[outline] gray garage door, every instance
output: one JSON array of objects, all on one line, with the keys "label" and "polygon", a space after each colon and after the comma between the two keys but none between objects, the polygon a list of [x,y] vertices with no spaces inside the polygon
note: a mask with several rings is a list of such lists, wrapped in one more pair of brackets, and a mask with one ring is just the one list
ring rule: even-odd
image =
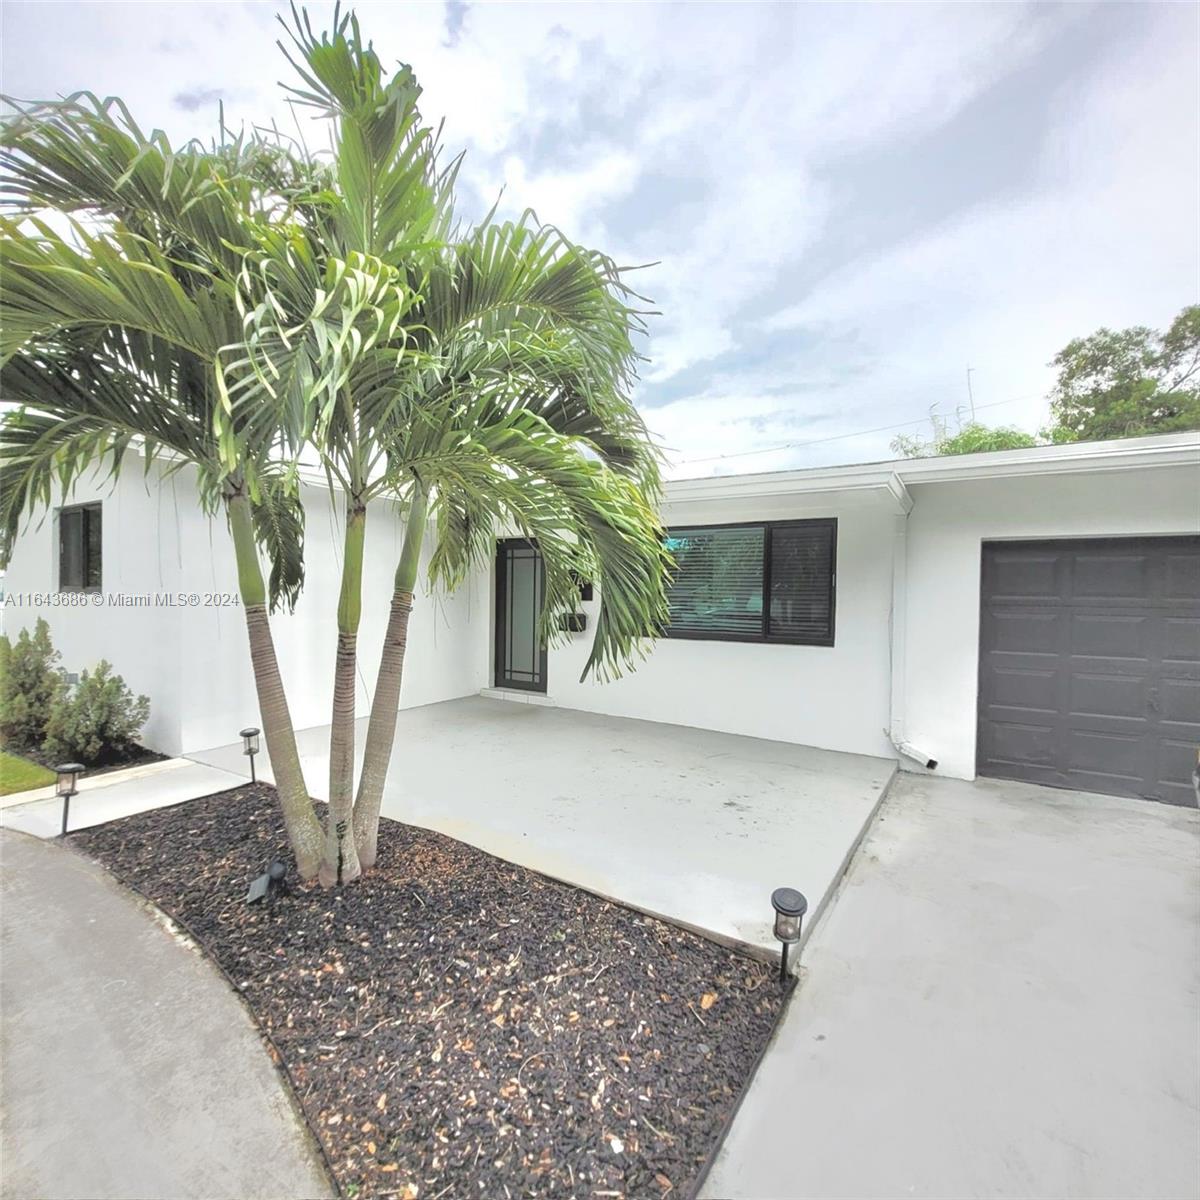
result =
[{"label": "gray garage door", "polygon": [[983,549],[978,774],[1196,806],[1192,777],[1200,738],[1200,537],[984,544]]}]

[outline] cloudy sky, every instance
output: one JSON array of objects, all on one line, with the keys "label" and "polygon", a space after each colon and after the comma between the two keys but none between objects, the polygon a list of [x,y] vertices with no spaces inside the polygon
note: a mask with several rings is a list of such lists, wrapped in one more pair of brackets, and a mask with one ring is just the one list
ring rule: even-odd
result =
[{"label": "cloudy sky", "polygon": [[[409,61],[425,88],[425,115],[444,118],[447,149],[466,151],[460,209],[479,216],[503,190],[503,209],[527,208],[625,263],[653,263],[634,280],[662,312],[653,321],[637,400],[681,476],[884,459],[897,432],[927,433],[930,408],[952,419],[968,405],[967,367],[980,420],[1035,430],[1045,421],[1050,358],[1070,338],[1101,326],[1162,325],[1200,293],[1200,68],[1200,8],[1178,4],[1123,5],[479,4],[359,4],[355,7],[384,62]],[[37,100],[83,88],[124,97],[141,121],[179,138],[213,133],[219,99],[230,121],[292,120],[276,83],[288,70],[276,48],[275,3],[59,3],[3,3],[3,92]],[[330,6],[310,4],[314,19],[326,19]]]}]

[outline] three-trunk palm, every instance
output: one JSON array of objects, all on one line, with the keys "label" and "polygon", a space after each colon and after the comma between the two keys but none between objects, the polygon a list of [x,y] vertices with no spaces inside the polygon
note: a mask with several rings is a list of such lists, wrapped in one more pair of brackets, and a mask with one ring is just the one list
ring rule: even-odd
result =
[{"label": "three-trunk palm", "polygon": [[[295,97],[332,122],[333,171],[320,234],[270,245],[245,272],[248,344],[255,383],[273,394],[280,408],[312,412],[309,439],[347,499],[331,750],[331,840],[324,871],[344,881],[375,860],[379,808],[395,731],[408,624],[426,529],[435,529],[432,578],[454,587],[472,563],[487,562],[496,526],[508,523],[539,539],[548,572],[543,635],[554,636],[554,614],[570,604],[580,573],[600,583],[601,607],[589,670],[618,671],[665,618],[665,556],[652,503],[658,486],[658,461],[627,393],[634,357],[631,335],[640,319],[613,263],[534,222],[486,223],[463,238],[452,232],[449,200],[456,167],[439,170],[436,137],[420,122],[417,87],[406,67],[388,81],[351,16],[320,39],[301,21],[293,37],[303,84]],[[372,499],[396,495],[406,504],[404,547],[397,570],[357,796],[353,798],[353,695],[362,531]]]},{"label": "three-trunk palm", "polygon": [[[347,881],[375,860],[380,803],[394,739],[408,624],[426,541],[431,581],[454,588],[473,565],[489,562],[497,529],[508,525],[538,540],[547,569],[542,636],[554,638],[556,612],[571,605],[581,575],[600,585],[600,610],[587,673],[619,673],[665,618],[665,553],[653,504],[659,483],[657,458],[629,396],[639,316],[613,262],[532,221],[485,224],[459,237],[449,204],[457,166],[439,167],[436,137],[420,120],[417,84],[406,67],[388,79],[350,16],[319,39],[301,16],[292,35],[301,82],[292,97],[332,122],[332,158],[299,162],[255,142],[178,153],[96,102],[69,101],[19,119],[6,133],[7,196],[25,220],[41,206],[101,218],[99,234],[77,226],[68,239],[45,227],[5,223],[4,354],[11,398],[27,398],[35,410],[4,433],[9,459],[22,469],[2,502],[9,533],[32,502],[48,502],[52,471],[65,461],[69,475],[135,437],[197,465],[205,492],[227,502],[269,741],[282,793],[295,744],[283,709],[272,746],[266,696],[283,698],[266,628],[261,575],[251,540],[252,501],[263,514],[288,513],[286,461],[307,441],[344,499],[345,520],[330,742],[330,808],[320,869],[323,882]],[[387,498],[403,504],[405,531],[356,797],[353,776],[356,661],[366,521],[372,504]],[[126,412],[90,410],[77,389],[67,403],[54,404],[54,371],[61,378],[102,382],[101,393],[146,394]],[[307,814],[292,833],[305,872],[311,870],[318,828],[299,781]],[[164,419],[148,429],[143,406]]]}]

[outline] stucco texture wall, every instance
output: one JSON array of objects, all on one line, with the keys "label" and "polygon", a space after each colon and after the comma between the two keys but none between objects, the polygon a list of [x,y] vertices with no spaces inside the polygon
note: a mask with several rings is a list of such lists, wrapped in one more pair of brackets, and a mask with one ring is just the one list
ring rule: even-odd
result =
[{"label": "stucco texture wall", "polygon": [[650,656],[631,673],[611,683],[579,682],[587,658],[598,601],[580,606],[590,614],[589,631],[550,651],[548,665],[548,699],[566,707],[810,745],[827,749],[878,755],[891,754],[887,736],[889,692],[889,615],[891,599],[892,515],[886,502],[826,494],[782,499],[664,506],[664,519],[668,526],[816,517],[838,518],[834,646],[830,647],[661,639],[653,642]]},{"label": "stucco texture wall", "polygon": [[[272,627],[295,728],[306,728],[329,723],[336,644],[336,615],[342,553],[341,512],[324,488],[306,486],[302,491],[306,512],[306,585],[293,613],[280,612],[272,618]],[[186,617],[183,651],[189,694],[183,710],[183,744],[189,752],[229,743],[245,723],[256,723],[257,706],[241,609],[190,610]],[[477,663],[486,651],[473,646],[467,633],[476,601],[470,585],[449,596],[430,592],[424,580],[429,554],[428,539],[410,625],[401,706],[411,707],[477,692]],[[356,705],[358,716],[368,716],[403,535],[401,525],[390,505],[376,503],[369,508],[363,582],[363,609],[358,641],[359,666]],[[203,553],[194,556],[187,576],[191,589],[235,588],[236,576],[232,548],[222,517],[201,519],[193,534],[203,542]]]},{"label": "stucco texture wall", "polygon": [[[78,486],[19,538],[6,578],[5,632],[12,634],[44,615],[67,669],[76,671],[107,657],[135,691],[149,695],[153,710],[143,738],[148,746],[169,754],[188,753],[235,741],[240,727],[259,722],[243,614],[240,606],[118,607],[110,601],[115,594],[238,594],[234,555],[224,516],[204,514],[188,470],[163,478],[155,468],[147,476],[133,454],[116,482],[97,476]],[[294,613],[275,614],[272,625],[294,723],[298,729],[329,722],[341,550],[340,519],[325,488],[306,486],[306,586]],[[486,595],[474,580],[451,596],[428,591],[423,574],[411,619],[402,706],[409,707],[477,692],[486,655]],[[61,503],[103,502],[103,602],[70,607],[52,603],[16,605],[16,593],[54,593],[57,587],[57,508]],[[357,702],[360,715],[368,715],[402,536],[398,520],[387,505],[375,504],[368,518]]]},{"label": "stucco texture wall", "polygon": [[[110,596],[178,591],[182,556],[176,511],[196,505],[195,491],[183,483],[181,494],[173,480],[160,485],[156,472],[146,479],[136,456],[130,456],[116,482],[100,470],[81,480],[66,498],[57,493],[52,509],[36,514],[18,540],[5,576],[4,632],[11,637],[45,617],[64,670],[77,673],[107,659],[135,693],[149,695],[153,706],[145,734],[146,743],[168,754],[181,750],[180,697],[182,688],[178,610],[159,607],[122,607],[109,603]],[[102,596],[56,596],[58,584],[58,509],[61,505],[98,501],[102,503]],[[42,603],[30,603],[30,592],[46,598]]]},{"label": "stucco texture wall", "polygon": [[1200,467],[1179,467],[913,485],[914,506],[908,521],[905,668],[905,734],[909,741],[940,761],[937,773],[970,780],[975,774],[982,543],[988,540],[1196,533],[1200,528]]}]

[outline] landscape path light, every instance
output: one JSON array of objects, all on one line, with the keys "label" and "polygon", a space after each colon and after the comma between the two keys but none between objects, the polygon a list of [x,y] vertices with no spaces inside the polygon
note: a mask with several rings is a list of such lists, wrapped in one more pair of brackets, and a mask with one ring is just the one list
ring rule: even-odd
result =
[{"label": "landscape path light", "polygon": [[256,784],[255,757],[260,748],[260,729],[253,727],[248,727],[241,730],[239,736],[243,738],[244,748],[244,754],[250,758],[250,764],[251,782]]},{"label": "landscape path light", "polygon": [[806,897],[797,890],[787,887],[780,887],[772,893],[771,901],[775,911],[774,934],[782,944],[782,950],[780,966],[780,982],[786,982],[788,975],[788,960],[790,947],[800,942],[802,924],[808,905]]},{"label": "landscape path light", "polygon": [[56,768],[57,777],[56,792],[63,802],[61,834],[65,835],[67,831],[70,799],[77,794],[77,785],[79,776],[84,772],[85,768],[82,764],[76,763],[59,764]]}]

